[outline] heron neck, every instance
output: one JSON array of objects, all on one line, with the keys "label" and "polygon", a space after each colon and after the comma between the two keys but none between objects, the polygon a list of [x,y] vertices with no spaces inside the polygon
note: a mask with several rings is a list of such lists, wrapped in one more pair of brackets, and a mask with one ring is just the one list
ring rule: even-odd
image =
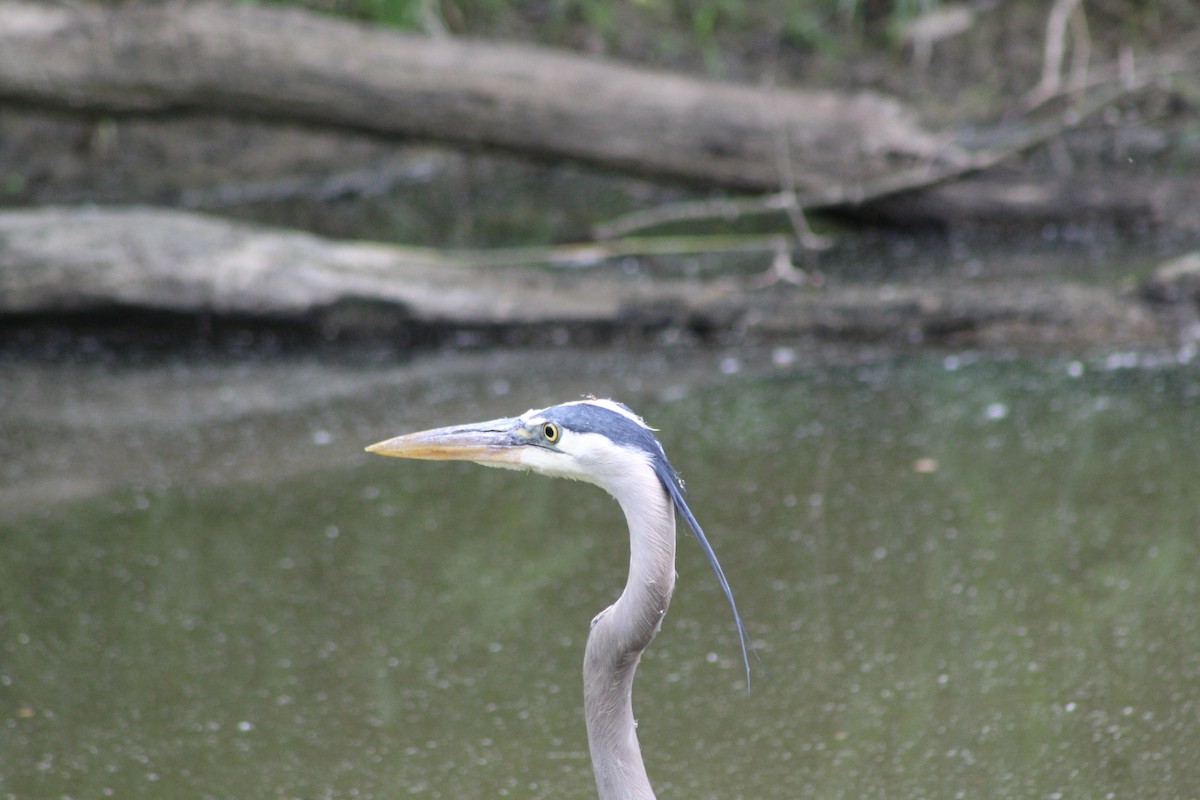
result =
[{"label": "heron neck", "polygon": [[627,583],[620,597],[593,621],[585,652],[584,675],[584,701],[589,743],[600,800],[653,800],[654,796],[640,752],[632,706],[632,685],[639,658],[660,628],[672,595],[675,577],[675,519],[670,500],[653,474],[629,482],[636,490],[616,495],[627,519],[630,537],[630,565]]}]

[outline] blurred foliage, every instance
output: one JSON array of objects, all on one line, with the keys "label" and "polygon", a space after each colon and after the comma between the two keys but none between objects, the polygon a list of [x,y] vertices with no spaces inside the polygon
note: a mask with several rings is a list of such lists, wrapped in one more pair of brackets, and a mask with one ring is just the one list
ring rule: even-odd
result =
[{"label": "blurred foliage", "polygon": [[[798,55],[853,56],[868,50],[903,51],[905,25],[923,16],[965,5],[976,11],[976,25],[987,16],[1000,31],[1039,43],[1050,3],[1043,0],[980,0],[952,3],[936,0],[328,0],[242,0],[300,7],[402,29],[516,39],[606,53],[662,65],[703,66],[710,74],[727,72],[727,59],[754,61],[783,49]],[[1103,50],[1169,39],[1200,24],[1200,7],[1191,0],[1089,0],[1083,5],[1094,46]]]},{"label": "blurred foliage", "polygon": [[504,28],[507,20],[518,20],[552,37],[583,26],[602,39],[612,39],[630,33],[629,21],[637,20],[641,31],[670,39],[673,34],[688,36],[702,48],[724,35],[740,35],[765,31],[781,35],[789,44],[812,49],[834,49],[861,42],[864,36],[872,36],[939,7],[939,0],[775,0],[766,3],[755,0],[634,0],[622,3],[611,0],[424,0],[264,0],[275,4],[296,5],[337,15],[408,29],[443,27],[449,30],[477,33],[497,24]]}]

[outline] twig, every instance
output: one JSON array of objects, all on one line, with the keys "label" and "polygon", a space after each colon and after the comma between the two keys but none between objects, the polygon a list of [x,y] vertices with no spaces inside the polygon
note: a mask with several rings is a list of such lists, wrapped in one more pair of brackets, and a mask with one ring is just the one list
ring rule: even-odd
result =
[{"label": "twig", "polygon": [[789,198],[785,192],[737,199],[722,198],[688,201],[656,206],[629,213],[594,227],[593,236],[599,241],[615,239],[636,231],[676,222],[717,219],[731,221],[743,218],[783,212]]},{"label": "twig", "polygon": [[1083,0],[1055,0],[1048,15],[1045,35],[1043,68],[1040,81],[1026,97],[1024,106],[1028,109],[1035,108],[1062,91],[1063,81],[1062,75],[1068,25],[1074,41],[1071,75],[1071,91],[1081,91],[1082,85],[1086,80],[1087,64],[1090,53],[1090,43],[1085,14],[1081,4]]},{"label": "twig", "polygon": [[710,253],[727,253],[778,252],[780,248],[787,248],[790,237],[778,235],[724,235],[700,236],[635,237],[603,241],[534,247],[505,248],[473,251],[455,251],[453,255],[456,261],[478,267],[501,267],[547,265],[579,268],[590,267],[607,260],[634,256],[679,255]]},{"label": "twig", "polygon": [[[768,83],[766,97],[768,105],[766,112],[770,119],[767,125],[771,131],[775,150],[777,169],[780,177],[781,189],[779,196],[781,209],[785,212],[801,247],[807,251],[826,250],[833,244],[828,238],[817,235],[812,231],[797,197],[795,173],[786,128],[775,112],[775,107],[772,99],[775,88],[775,74],[773,65],[767,76]],[[776,262],[780,261],[777,254]]]},{"label": "twig", "polygon": [[[765,77],[766,85],[764,114],[768,117],[766,126],[771,132],[777,168],[781,183],[780,204],[790,223],[796,240],[806,261],[810,261],[813,252],[830,248],[833,242],[827,237],[817,235],[811,228],[797,198],[795,173],[791,155],[787,128],[776,112],[774,100],[775,90],[775,61],[773,57]],[[813,265],[806,263],[806,269],[798,268],[793,261],[791,247],[781,243],[775,250],[769,268],[751,280],[752,286],[762,289],[782,282],[797,286],[809,282],[808,269]]]},{"label": "twig", "polygon": [[857,205],[867,200],[939,182],[953,176],[991,166],[996,161],[985,152],[947,166],[938,167],[931,163],[923,163],[867,183],[842,185],[803,194],[782,192],[759,196],[731,199],[724,198],[668,204],[628,213],[593,228],[595,238],[601,241],[625,236],[633,232],[673,222],[693,222],[718,219],[727,221],[787,212],[788,207],[793,204],[799,209],[808,210],[846,205]]}]

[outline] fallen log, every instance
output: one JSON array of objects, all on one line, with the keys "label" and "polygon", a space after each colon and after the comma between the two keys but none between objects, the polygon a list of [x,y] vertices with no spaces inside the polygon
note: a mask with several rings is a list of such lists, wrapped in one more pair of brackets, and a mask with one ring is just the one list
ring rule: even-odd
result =
[{"label": "fallen log", "polygon": [[0,212],[0,316],[62,315],[115,308],[276,320],[338,321],[346,326],[393,328],[406,325],[460,327],[612,323],[639,306],[645,314],[668,307],[684,314],[711,293],[601,279],[586,280],[587,291],[578,291],[579,278],[543,270],[494,267],[474,268],[452,254],[421,248],[332,240],[305,233],[256,226],[188,212],[138,207],[112,208],[41,207],[37,209]]},{"label": "fallen log", "polygon": [[246,4],[170,3],[147,5],[53,4],[0,0],[0,102],[105,114],[169,114],[198,111],[350,129],[390,137],[408,137],[521,152],[530,156],[575,159],[604,167],[754,190],[785,190],[858,200],[858,187],[919,166],[938,177],[964,159],[946,136],[924,130],[900,102],[867,91],[853,94],[738,85],[683,76],[537,47],[415,36],[279,7]]},{"label": "fallen log", "polygon": [[264,324],[301,323],[331,337],[345,333],[406,341],[445,341],[438,333],[470,332],[474,341],[538,341],[538,331],[571,337],[573,330],[600,335],[656,335],[670,330],[723,340],[795,341],[798,337],[904,345],[927,341],[969,345],[1143,346],[1169,343],[1174,335],[1154,304],[1115,289],[1028,278],[935,284],[827,286],[815,292],[785,288],[753,292],[728,279],[664,280],[612,271],[570,271],[508,266],[494,253],[480,267],[469,254],[330,240],[309,234],[260,227],[187,212],[136,208],[49,208],[0,212],[0,326],[115,309],[127,312],[136,326],[138,312],[256,319]]}]

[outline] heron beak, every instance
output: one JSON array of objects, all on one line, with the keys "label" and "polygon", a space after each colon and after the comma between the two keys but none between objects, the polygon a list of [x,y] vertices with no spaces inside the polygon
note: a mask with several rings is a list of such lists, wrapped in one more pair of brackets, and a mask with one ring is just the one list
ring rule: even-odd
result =
[{"label": "heron beak", "polygon": [[365,451],[381,455],[412,459],[469,461],[487,465],[516,465],[520,459],[520,446],[526,442],[521,435],[523,428],[519,420],[506,418],[479,423],[446,427],[399,436],[368,446]]}]

